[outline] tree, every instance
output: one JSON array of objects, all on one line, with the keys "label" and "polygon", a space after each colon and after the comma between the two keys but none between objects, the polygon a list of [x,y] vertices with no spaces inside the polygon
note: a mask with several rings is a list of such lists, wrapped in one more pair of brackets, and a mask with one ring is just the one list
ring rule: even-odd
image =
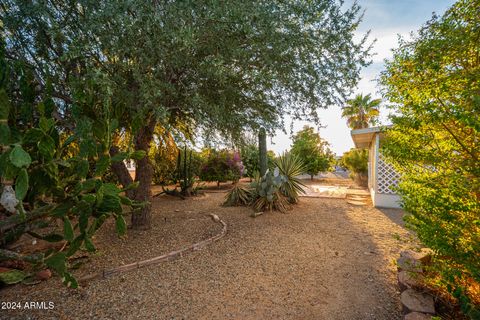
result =
[{"label": "tree", "polygon": [[393,164],[402,177],[398,189],[404,209],[409,213],[407,217],[408,227],[415,231],[421,241],[436,252],[433,267],[440,277],[441,283],[459,299],[463,311],[471,317],[479,319],[479,301],[474,300],[473,288],[480,283],[480,172],[479,168],[480,146],[480,82],[478,76],[480,72],[480,49],[478,44],[480,16],[480,5],[478,1],[460,0],[441,17],[435,16],[423,26],[411,41],[401,41],[399,48],[395,50],[393,59],[386,64],[386,70],[381,77],[385,98],[393,103],[397,115],[392,117],[393,127],[388,130],[383,152]]},{"label": "tree", "polygon": [[[241,155],[242,161],[245,167],[245,172],[244,176],[251,177],[249,178],[254,178],[256,173],[260,173],[259,166],[259,148],[257,144],[247,144],[241,147]],[[275,155],[274,151],[268,149],[267,154],[268,169],[272,169],[274,167]]]},{"label": "tree", "polygon": [[[238,139],[242,131],[250,130],[257,132],[261,126],[270,132],[282,126],[283,116],[318,121],[318,109],[341,103],[357,83],[360,67],[368,64],[369,48],[365,47],[366,37],[358,42],[353,41],[360,19],[360,7],[356,4],[343,12],[341,4],[330,1],[292,3],[281,1],[255,2],[232,1],[227,4],[221,1],[184,1],[154,2],[142,0],[99,1],[76,3],[65,1],[30,2],[10,0],[3,1],[0,8],[7,37],[7,53],[28,63],[39,81],[39,90],[45,90],[47,77],[52,79],[55,98],[62,101],[53,113],[64,126],[75,127],[71,115],[82,97],[72,95],[75,89],[88,83],[106,90],[97,92],[100,100],[109,98],[120,125],[119,132],[128,131],[133,135],[132,143],[135,150],[147,153],[153,140],[154,130],[158,124],[175,128],[180,123],[206,134],[213,132],[229,139]],[[153,171],[149,158],[145,157],[136,162],[138,188],[129,194],[133,199],[147,203],[142,209],[132,213],[132,227],[147,228],[150,223],[151,186]],[[124,187],[132,183],[128,170],[120,165],[112,166]],[[113,146],[111,152],[112,156],[126,151]]]},{"label": "tree", "polygon": [[351,176],[358,184],[363,185],[368,184],[368,176],[367,178],[368,170],[368,149],[356,149],[352,148],[352,149],[344,153],[340,161],[341,166],[347,169],[351,172]]},{"label": "tree", "polygon": [[327,171],[331,166],[334,160],[334,154],[330,151],[328,142],[322,139],[319,134],[314,131],[313,127],[305,126],[302,130],[296,133],[293,137],[293,142],[291,152],[299,157],[305,163],[305,172],[309,174],[313,181],[313,176],[320,172]]},{"label": "tree", "polygon": [[347,118],[348,126],[352,129],[357,129],[366,128],[370,126],[370,125],[375,126],[378,122],[379,110],[378,108],[381,102],[381,99],[371,99],[371,93],[364,96],[361,94],[357,94],[354,99],[347,100],[347,104],[342,110],[342,117]]}]

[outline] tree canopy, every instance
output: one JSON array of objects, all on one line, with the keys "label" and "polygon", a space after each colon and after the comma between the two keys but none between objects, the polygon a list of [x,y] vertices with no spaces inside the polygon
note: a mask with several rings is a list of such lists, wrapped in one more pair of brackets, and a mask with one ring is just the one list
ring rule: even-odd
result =
[{"label": "tree canopy", "polygon": [[357,129],[366,128],[370,126],[370,125],[374,126],[378,123],[379,107],[382,99],[371,99],[371,94],[364,95],[359,93],[355,98],[347,100],[347,105],[343,107],[342,112],[342,117],[347,118],[348,126],[352,129]]},{"label": "tree canopy", "polygon": [[304,167],[305,173],[308,173],[312,177],[320,172],[327,171],[331,166],[334,159],[334,154],[330,151],[328,142],[322,139],[319,134],[314,131],[313,127],[305,126],[302,130],[296,133],[293,137],[293,141],[291,151],[291,153],[299,157],[305,165]]},{"label": "tree canopy", "polygon": [[[148,152],[157,124],[173,131],[183,128],[192,133],[218,134],[229,139],[240,139],[242,132],[264,127],[271,132],[283,125],[284,116],[318,121],[318,110],[344,101],[358,81],[360,68],[368,64],[369,50],[365,38],[354,42],[354,33],[361,19],[360,8],[357,4],[343,11],[341,3],[333,1],[266,2],[222,1],[183,1],[163,2],[136,0],[71,2],[67,1],[53,1],[31,2],[6,0],[0,6],[3,24],[2,36],[6,38],[6,58],[26,64],[32,70],[38,90],[43,91],[51,84],[52,95],[57,102],[52,112],[59,124],[70,131],[76,124],[71,116],[75,113],[93,117],[108,104],[112,116],[119,121],[118,133],[132,131],[134,149]],[[139,188],[131,194],[134,199],[142,202],[151,200],[150,186],[153,172],[149,159],[145,157],[137,162]],[[144,210],[132,215],[133,225],[149,225],[149,208],[147,204]],[[132,183],[127,171],[116,165],[114,169],[123,185]],[[111,154],[123,151],[112,145]]]}]

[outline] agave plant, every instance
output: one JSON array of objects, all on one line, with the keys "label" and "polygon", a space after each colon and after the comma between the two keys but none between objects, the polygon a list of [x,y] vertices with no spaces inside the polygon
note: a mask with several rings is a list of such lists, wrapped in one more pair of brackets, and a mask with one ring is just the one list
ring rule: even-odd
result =
[{"label": "agave plant", "polygon": [[268,211],[277,210],[283,212],[287,211],[289,207],[288,199],[283,194],[280,189],[283,183],[287,180],[285,177],[281,175],[279,169],[276,168],[272,173],[269,169],[263,177],[254,179],[256,180],[251,184],[253,190],[252,197],[252,206],[257,211]]},{"label": "agave plant", "polygon": [[251,203],[252,199],[252,194],[251,189],[247,187],[239,184],[240,183],[236,183],[232,189],[226,194],[223,205],[225,206],[229,206],[248,205]]},{"label": "agave plant", "polygon": [[307,187],[296,177],[304,172],[304,164],[302,160],[296,155],[291,153],[284,153],[276,159],[276,164],[278,168],[281,175],[285,178],[283,182],[280,187],[280,191],[287,197],[290,203],[297,203],[299,199],[300,194],[305,194],[305,190],[302,188]]}]

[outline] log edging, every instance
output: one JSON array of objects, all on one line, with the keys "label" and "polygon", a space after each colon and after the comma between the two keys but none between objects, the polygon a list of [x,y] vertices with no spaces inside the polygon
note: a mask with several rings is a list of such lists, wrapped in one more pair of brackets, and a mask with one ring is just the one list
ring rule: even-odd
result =
[{"label": "log edging", "polygon": [[227,232],[227,224],[216,215],[214,214],[209,214],[213,221],[222,225],[222,229],[221,232],[209,238],[193,244],[187,247],[158,256],[150,259],[139,261],[118,267],[110,269],[105,269],[100,272],[94,273],[83,277],[77,280],[82,283],[98,278],[105,278],[121,273],[138,269],[146,266],[153,265],[157,264],[161,262],[173,260],[177,258],[181,257],[186,253],[196,251],[206,247],[208,245],[224,237]]}]

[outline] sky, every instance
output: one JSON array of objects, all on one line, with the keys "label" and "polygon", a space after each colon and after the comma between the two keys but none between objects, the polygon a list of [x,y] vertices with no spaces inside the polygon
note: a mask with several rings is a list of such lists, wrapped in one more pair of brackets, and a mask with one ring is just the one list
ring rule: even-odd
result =
[{"label": "sky", "polygon": [[[377,39],[372,51],[376,55],[372,56],[373,63],[361,72],[361,79],[355,93],[371,94],[373,99],[381,97],[375,80],[383,69],[384,60],[392,57],[391,49],[396,48],[399,34],[408,40],[410,32],[416,31],[431,18],[433,12],[441,16],[455,1],[451,0],[357,0],[358,4],[365,10],[364,18],[357,31],[360,36],[371,30],[370,39]],[[346,124],[346,120],[341,118],[341,106],[334,106],[320,112],[322,126],[319,132],[321,137],[329,142],[333,152],[340,156],[354,146],[350,134],[350,130]],[[280,153],[291,148],[290,128],[287,128],[287,135],[279,130],[274,137],[270,137],[268,144],[268,149]],[[381,124],[388,124],[388,110],[382,107],[380,111],[380,118]],[[294,123],[293,132],[301,130],[304,125],[310,125],[317,128],[315,124],[298,121]],[[350,0],[346,0],[345,6],[354,2]],[[290,123],[287,118],[286,124]]]}]

